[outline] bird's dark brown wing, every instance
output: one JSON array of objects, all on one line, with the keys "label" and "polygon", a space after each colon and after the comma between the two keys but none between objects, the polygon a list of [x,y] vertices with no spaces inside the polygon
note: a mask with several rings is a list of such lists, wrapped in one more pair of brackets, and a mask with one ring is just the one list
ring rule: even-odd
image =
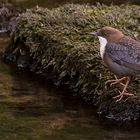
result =
[{"label": "bird's dark brown wing", "polygon": [[125,38],[124,40],[117,43],[108,43],[106,47],[106,52],[107,54],[110,58],[111,59],[115,62],[120,65],[122,65],[129,68],[140,71],[140,43],[134,40],[129,38]]}]

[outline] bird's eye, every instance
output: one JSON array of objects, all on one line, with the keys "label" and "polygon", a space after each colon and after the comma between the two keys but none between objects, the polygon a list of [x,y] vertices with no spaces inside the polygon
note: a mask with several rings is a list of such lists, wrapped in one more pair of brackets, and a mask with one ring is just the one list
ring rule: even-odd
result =
[{"label": "bird's eye", "polygon": [[109,34],[107,33],[106,31],[104,34],[105,36]]}]

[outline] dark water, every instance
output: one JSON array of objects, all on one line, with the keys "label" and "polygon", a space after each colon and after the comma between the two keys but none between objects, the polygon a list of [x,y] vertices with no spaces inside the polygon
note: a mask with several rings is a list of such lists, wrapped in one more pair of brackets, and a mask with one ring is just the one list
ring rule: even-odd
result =
[{"label": "dark water", "polygon": [[[0,140],[140,140],[140,124],[132,125],[125,125],[109,122],[100,118],[100,117],[96,115],[93,107],[84,104],[81,100],[76,97],[71,96],[71,93],[65,89],[59,89],[34,76],[30,74],[24,73],[20,71],[1,61],[0,62]],[[41,5],[47,7],[55,7],[61,4],[66,3],[65,1],[53,0],[26,0],[15,0],[16,4],[22,5],[29,8],[35,6],[36,4]],[[8,37],[1,37],[0,40],[1,48],[5,47],[8,43]],[[74,2],[73,0],[69,2]],[[84,2],[83,0],[79,2]]]}]

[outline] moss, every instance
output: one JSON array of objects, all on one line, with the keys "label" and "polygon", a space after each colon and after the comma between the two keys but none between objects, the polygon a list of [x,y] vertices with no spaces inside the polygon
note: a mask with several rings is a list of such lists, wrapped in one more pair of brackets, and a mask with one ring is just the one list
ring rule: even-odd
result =
[{"label": "moss", "polygon": [[[134,120],[139,118],[139,114],[140,110],[139,105],[139,101],[138,97],[134,98],[129,98],[126,102],[122,101],[116,104],[112,97],[118,94],[118,87],[106,87],[104,83],[107,79],[113,78],[113,74],[108,71],[104,66],[98,52],[99,51],[98,44],[97,40],[87,34],[93,30],[96,30],[104,26],[111,26],[119,29],[126,34],[136,38],[140,38],[139,33],[139,22],[140,12],[139,14],[140,7],[135,5],[107,6],[98,4],[97,6],[67,4],[58,8],[53,9],[49,10],[45,8],[37,7],[32,9],[28,9],[25,13],[19,15],[16,20],[15,30],[11,34],[13,38],[13,44],[8,47],[5,52],[5,58],[16,61],[16,63],[19,62],[19,56],[23,55],[26,57],[27,53],[31,58],[25,60],[30,62],[29,69],[35,71],[33,72],[41,73],[46,76],[46,79],[50,79],[57,84],[69,84],[69,87],[78,94],[85,100],[91,102],[99,108],[98,111],[102,113],[108,117],[118,120]],[[138,87],[139,83],[138,78],[130,85],[130,91],[139,93]],[[18,42],[22,42],[25,46],[18,45],[17,41]]]},{"label": "moss", "polygon": [[[21,10],[20,10],[14,6],[6,0],[7,1],[1,0],[0,3],[0,30],[4,32],[11,30],[11,26],[14,26],[14,17],[15,17],[17,16],[20,11],[21,13]],[[12,22],[9,22],[10,21]]]}]

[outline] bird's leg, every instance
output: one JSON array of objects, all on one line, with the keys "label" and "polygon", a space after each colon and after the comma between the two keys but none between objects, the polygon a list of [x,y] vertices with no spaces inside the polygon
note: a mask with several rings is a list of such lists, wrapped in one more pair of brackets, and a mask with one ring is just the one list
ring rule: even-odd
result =
[{"label": "bird's leg", "polygon": [[126,90],[128,85],[130,81],[130,77],[124,77],[128,79],[127,80],[125,85],[121,93],[119,90],[119,92],[120,94],[112,98],[115,98],[113,99],[119,98],[115,101],[117,102],[121,100],[122,100],[122,99],[124,95],[127,96],[133,96],[135,94],[127,93]]},{"label": "bird's leg", "polygon": [[113,76],[116,78],[113,80],[109,80],[104,83],[106,84],[110,83],[110,86],[120,83],[121,85],[126,86],[120,81],[124,81],[127,77],[123,77],[119,79],[118,80],[117,76]]}]

